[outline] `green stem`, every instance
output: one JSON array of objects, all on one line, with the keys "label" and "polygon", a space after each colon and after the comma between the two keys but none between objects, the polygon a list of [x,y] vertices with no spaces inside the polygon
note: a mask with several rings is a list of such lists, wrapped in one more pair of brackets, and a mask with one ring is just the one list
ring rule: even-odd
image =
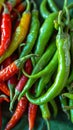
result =
[{"label": "green stem", "polygon": [[30,9],[30,4],[29,0],[26,0],[27,5],[26,10],[27,11],[31,10]]},{"label": "green stem", "polygon": [[47,130],[50,130],[50,125],[48,119],[45,119],[47,126]]},{"label": "green stem", "polygon": [[64,0],[64,4],[63,9],[67,6],[68,2],[68,0]]},{"label": "green stem", "polygon": [[31,0],[31,4],[32,3],[35,10],[37,9],[37,8],[36,4],[34,0]]},{"label": "green stem", "polygon": [[64,109],[68,110],[73,109],[73,106],[64,106]]}]

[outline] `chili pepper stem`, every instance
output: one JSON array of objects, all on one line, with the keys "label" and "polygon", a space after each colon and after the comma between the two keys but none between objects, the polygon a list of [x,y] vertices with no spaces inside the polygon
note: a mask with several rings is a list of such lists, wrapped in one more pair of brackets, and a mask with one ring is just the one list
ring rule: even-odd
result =
[{"label": "chili pepper stem", "polygon": [[14,86],[13,85],[8,85],[10,92],[10,100],[11,102],[13,98]]},{"label": "chili pepper stem", "polygon": [[64,109],[68,110],[73,109],[73,106],[64,106]]},{"label": "chili pepper stem", "polygon": [[12,112],[13,107],[14,103],[17,98],[19,94],[19,91],[16,90],[16,93],[12,100],[10,104],[9,110]]},{"label": "chili pepper stem", "polygon": [[6,12],[8,15],[9,11],[5,4],[3,4],[4,8],[4,13],[3,11],[4,15]]},{"label": "chili pepper stem", "polygon": [[34,0],[31,0],[32,5],[33,3],[34,9],[37,9],[36,2],[35,4]]},{"label": "chili pepper stem", "polygon": [[28,59],[34,56],[39,56],[35,54],[30,54],[28,55],[23,57],[18,59],[18,60],[15,61],[16,65],[19,67],[21,67],[27,59]]},{"label": "chili pepper stem", "polygon": [[29,0],[26,0],[27,5],[26,10],[27,11],[31,10],[30,9],[30,4]]},{"label": "chili pepper stem", "polygon": [[50,130],[50,125],[48,119],[45,119],[46,124],[47,126],[47,130]]}]

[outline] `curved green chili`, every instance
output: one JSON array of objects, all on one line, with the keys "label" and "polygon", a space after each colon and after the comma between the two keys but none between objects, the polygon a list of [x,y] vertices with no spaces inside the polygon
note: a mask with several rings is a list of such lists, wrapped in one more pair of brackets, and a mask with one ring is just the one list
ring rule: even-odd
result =
[{"label": "curved green chili", "polygon": [[46,6],[47,4],[47,0],[43,0],[41,3],[40,7],[40,11],[41,15],[43,18],[44,19],[46,19],[49,15],[50,13]]},{"label": "curved green chili", "polygon": [[46,76],[46,74],[48,74],[50,78],[52,74],[55,70],[57,66],[58,60],[58,54],[57,50],[49,64],[42,70],[39,72],[33,75],[29,75],[23,70],[24,75],[30,78],[37,78],[35,79],[42,77],[42,76]]},{"label": "curved green chili", "polygon": [[37,58],[35,58],[36,63],[40,58],[40,57],[43,53],[45,49],[46,45],[50,38],[54,30],[54,20],[57,18],[58,14],[57,12],[55,13],[50,14],[48,18],[45,20],[40,29],[39,36],[36,44],[35,51],[34,53],[39,55],[39,57]]},{"label": "curved green chili", "polygon": [[54,1],[52,0],[48,0],[48,3],[52,11],[55,12],[59,11],[59,10]]},{"label": "curved green chili", "polygon": [[49,108],[47,103],[46,103],[44,104],[43,104],[39,106],[41,111],[42,117],[46,122],[47,124],[47,130],[51,129],[50,128],[48,119],[50,119],[51,115]]},{"label": "curved green chili", "polygon": [[[56,49],[56,45],[54,40],[49,46],[45,53],[44,53],[34,68],[32,72],[32,74],[34,74],[40,71],[46,66],[53,55]],[[31,88],[33,83],[35,83],[36,79],[32,80],[34,79],[29,78],[29,79],[23,90],[20,95],[21,96],[25,94],[25,92]],[[45,63],[45,61],[46,61],[46,62]]]}]

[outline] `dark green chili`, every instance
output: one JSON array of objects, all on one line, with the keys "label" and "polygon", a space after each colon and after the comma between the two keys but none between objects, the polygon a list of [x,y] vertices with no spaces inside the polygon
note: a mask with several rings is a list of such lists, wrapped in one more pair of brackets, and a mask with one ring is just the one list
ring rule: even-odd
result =
[{"label": "dark green chili", "polygon": [[40,9],[41,17],[42,15],[43,19],[46,19],[48,17],[50,13],[48,9],[47,8],[47,0],[43,0],[40,5]]},{"label": "dark green chili", "polygon": [[59,10],[54,1],[52,0],[48,0],[48,3],[52,11],[55,12],[59,11]]},{"label": "dark green chili", "polygon": [[31,21],[30,30],[26,40],[26,43],[20,55],[20,58],[30,53],[34,45],[37,38],[40,26],[40,23],[38,17],[38,11],[35,6],[34,9],[32,11],[32,17]]},{"label": "dark green chili", "polygon": [[50,38],[53,32],[54,28],[54,21],[57,17],[58,13],[53,13],[49,15],[49,16],[44,22],[40,29],[38,40],[36,44],[35,51],[34,53],[39,55],[39,57],[37,58],[35,58],[36,63],[40,58],[40,57],[43,53],[45,49],[46,45]]},{"label": "dark green chili", "polygon": [[[34,74],[40,71],[46,66],[53,55],[56,50],[56,45],[54,40],[49,46],[45,53],[44,53],[34,68],[32,72],[32,74]],[[26,91],[30,89],[31,88],[33,83],[35,83],[36,79],[34,79],[34,80],[30,78],[24,88],[20,95],[20,97],[24,95]],[[46,61],[46,62],[45,63],[45,61]]]},{"label": "dark green chili", "polygon": [[58,53],[58,71],[57,75],[55,79],[55,81],[51,87],[47,90],[47,92],[38,98],[33,98],[29,92],[26,92],[26,95],[29,101],[35,104],[38,104],[39,105],[50,101],[56,97],[62,90],[65,86],[69,75],[70,67],[70,37],[68,33],[63,32],[63,29],[61,25],[61,19],[60,21],[61,17],[61,13],[63,12],[60,12],[58,18],[59,25],[59,29],[58,33],[56,37],[56,42]]}]

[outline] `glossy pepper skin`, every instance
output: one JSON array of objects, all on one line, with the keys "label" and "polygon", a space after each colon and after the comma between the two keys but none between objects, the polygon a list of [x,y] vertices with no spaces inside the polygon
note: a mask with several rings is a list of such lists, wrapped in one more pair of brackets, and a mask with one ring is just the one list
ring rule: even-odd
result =
[{"label": "glossy pepper skin", "polygon": [[40,7],[40,11],[41,15],[43,18],[44,19],[46,19],[49,15],[50,13],[48,9],[47,8],[47,0],[43,0],[41,3]]},{"label": "glossy pepper skin", "polygon": [[[29,78],[24,75],[22,75],[19,80],[15,88],[15,91],[14,96],[11,102],[10,103],[10,112],[13,108],[14,103],[23,89],[23,88],[28,80],[28,79]],[[25,68],[24,66],[25,71],[29,74],[32,72],[32,64],[31,59],[28,59],[25,64]]]},{"label": "glossy pepper skin", "polygon": [[12,29],[11,25],[12,27],[11,21],[11,17],[7,7],[6,6],[5,4],[4,6],[4,10],[2,15],[2,19],[1,30],[1,38],[0,51],[0,56],[2,56],[6,51],[10,43],[11,37],[11,31],[12,33],[11,29],[12,31],[11,27]]},{"label": "glossy pepper skin", "polygon": [[36,56],[33,54],[29,54],[31,55],[28,55],[22,58],[18,59],[14,61],[9,65],[0,71],[0,81],[4,81],[8,80],[11,76],[15,75],[19,70],[19,69],[23,67],[22,66],[25,62],[25,61],[31,57],[32,56]]},{"label": "glossy pepper skin", "polygon": [[31,19],[30,21],[31,17],[31,14],[29,10],[28,11],[28,7],[25,12],[22,14],[22,18],[21,18],[19,26],[17,27],[15,32],[14,33],[12,37],[12,41],[11,41],[10,45],[7,50],[4,54],[4,55],[1,56],[3,57],[0,57],[0,63],[5,60],[5,59],[11,55],[12,55],[13,52],[17,49],[19,45],[25,38],[28,32],[30,23]]},{"label": "glossy pepper skin", "polygon": [[70,50],[69,52],[70,48],[70,38],[69,34],[65,33],[59,31],[56,37],[56,42],[58,53],[58,72],[54,82],[52,86],[48,89],[46,93],[38,98],[34,99],[32,97],[29,93],[28,91],[27,94],[26,93],[28,99],[33,103],[40,105],[41,104],[48,102],[56,97],[62,90],[65,86],[69,75],[70,67]]},{"label": "glossy pepper skin", "polygon": [[17,123],[19,120],[19,118],[20,120],[23,115],[27,107],[28,101],[26,97],[24,97],[26,96],[22,97],[20,101],[18,103],[15,111],[13,115],[7,124],[5,128],[5,130],[9,130],[13,128]]},{"label": "glossy pepper skin", "polygon": [[55,12],[59,11],[58,7],[57,6],[54,1],[55,0],[48,0],[48,3],[52,11]]},{"label": "glossy pepper skin", "polygon": [[[47,73],[46,74],[44,73],[44,76],[43,74],[39,81],[38,85],[36,89],[36,97],[39,97],[42,92],[47,84],[47,82],[48,84],[52,76],[57,68],[58,62],[57,51],[56,51],[53,57],[50,62],[44,69],[44,70],[43,70],[40,72],[45,72],[43,71],[46,70]],[[41,73],[41,74],[42,74],[43,73]]]},{"label": "glossy pepper skin", "polygon": [[[35,74],[40,71],[46,66],[53,55],[56,49],[56,45],[54,40],[52,43],[51,41],[51,43],[46,51],[38,62],[34,68],[32,72],[32,74]],[[31,78],[30,78],[24,88],[22,92],[20,93],[19,98],[25,94],[27,90],[28,91],[30,89],[35,82],[36,81],[36,77],[34,80]],[[45,61],[46,61],[46,62],[45,63]],[[40,66],[40,67],[39,68],[39,66]]]},{"label": "glossy pepper skin", "polygon": [[[38,10],[34,8],[32,11],[31,16],[31,20],[30,29],[28,35],[26,39],[26,43],[24,47],[23,48],[22,52],[20,54],[20,58],[30,53],[36,42],[37,37],[39,32],[40,24],[38,16]],[[30,41],[30,39],[31,39],[31,40]]]},{"label": "glossy pepper skin", "polygon": [[10,92],[6,83],[4,82],[0,82],[0,91],[4,93],[5,95],[10,96]]},{"label": "glossy pepper skin", "polygon": [[34,127],[37,114],[38,106],[34,104],[30,103],[29,102],[28,111],[28,118],[29,126],[29,130],[32,130]]},{"label": "glossy pepper skin", "polygon": [[[50,14],[48,18],[45,20],[40,29],[39,35],[36,45],[34,53],[39,55],[39,57],[35,58],[36,63],[38,61],[39,61],[40,58],[44,52],[46,46],[49,41],[50,38],[54,30],[54,21],[57,17],[58,13],[53,13],[51,14]],[[43,43],[44,40],[44,45]],[[41,48],[42,48],[42,49],[41,50]]]}]

